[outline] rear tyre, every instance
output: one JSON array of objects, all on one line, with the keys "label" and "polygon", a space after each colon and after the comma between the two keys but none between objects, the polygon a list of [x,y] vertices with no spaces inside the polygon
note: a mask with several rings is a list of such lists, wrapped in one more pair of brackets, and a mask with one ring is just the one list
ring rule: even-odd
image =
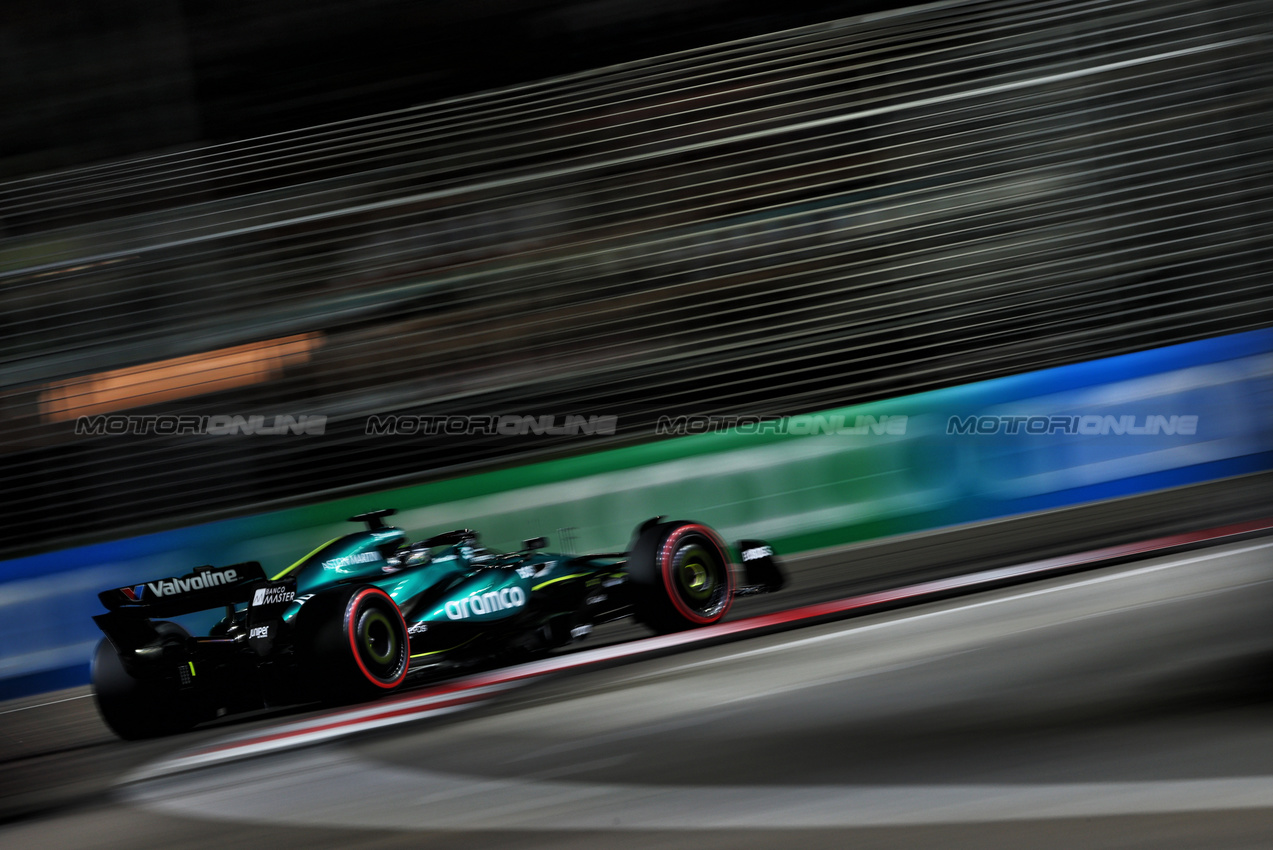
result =
[{"label": "rear tyre", "polygon": [[676,521],[647,526],[640,531],[628,557],[627,572],[633,589],[636,617],[657,632],[665,633],[717,623],[724,617],[733,601],[734,580],[726,548],[714,531],[702,524],[685,521]]},{"label": "rear tyre", "polygon": [[328,702],[360,701],[394,691],[405,679],[410,662],[408,637],[405,621],[398,607],[385,591],[373,586],[362,586],[318,595],[306,602],[297,614],[295,643],[303,677],[313,697]]},{"label": "rear tyre", "polygon": [[[186,731],[195,724],[195,713],[179,693],[175,681],[161,676],[139,678],[128,672],[113,645],[104,638],[97,646],[92,664],[91,673],[95,702],[104,721],[121,739],[134,740],[163,736]],[[158,622],[153,625],[164,643],[182,643],[190,636],[181,626],[170,622]]]}]

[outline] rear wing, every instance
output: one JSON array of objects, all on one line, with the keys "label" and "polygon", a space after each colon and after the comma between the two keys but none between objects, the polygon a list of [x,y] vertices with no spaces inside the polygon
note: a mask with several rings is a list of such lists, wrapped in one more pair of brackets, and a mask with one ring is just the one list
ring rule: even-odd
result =
[{"label": "rear wing", "polygon": [[165,618],[247,601],[252,598],[253,592],[268,581],[260,564],[254,561],[218,568],[209,565],[198,567],[185,576],[160,579],[142,584],[104,591],[99,594],[100,601],[109,611],[149,618]]}]

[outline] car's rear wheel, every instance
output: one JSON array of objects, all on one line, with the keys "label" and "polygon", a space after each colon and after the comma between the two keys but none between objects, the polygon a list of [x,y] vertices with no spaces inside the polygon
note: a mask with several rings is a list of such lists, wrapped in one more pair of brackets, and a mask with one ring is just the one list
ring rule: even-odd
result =
[{"label": "car's rear wheel", "polygon": [[[91,669],[91,676],[96,704],[104,721],[121,738],[132,740],[163,736],[188,730],[196,722],[195,714],[190,705],[181,698],[175,680],[162,675],[164,671],[156,670],[153,676],[135,676],[129,672],[113,645],[104,638],[97,646]],[[174,623],[163,621],[154,624],[160,643],[183,643],[189,636],[185,629]]]},{"label": "car's rear wheel", "polygon": [[627,573],[634,592],[635,611],[637,618],[658,632],[668,632],[712,624],[720,621],[729,609],[733,595],[733,577],[725,547],[714,531],[702,524],[684,520],[645,526],[640,532],[628,556]]},{"label": "car's rear wheel", "polygon": [[402,614],[388,594],[375,586],[363,586],[321,594],[305,602],[296,618],[296,649],[304,677],[313,696],[324,701],[341,702],[366,699],[395,690],[405,679],[410,660],[408,635]]}]

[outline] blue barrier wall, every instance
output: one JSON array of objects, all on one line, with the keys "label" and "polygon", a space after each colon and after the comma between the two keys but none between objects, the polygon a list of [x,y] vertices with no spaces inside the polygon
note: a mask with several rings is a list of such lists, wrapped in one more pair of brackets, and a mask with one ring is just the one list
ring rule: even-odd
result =
[{"label": "blue barrier wall", "polygon": [[197,564],[260,560],[268,571],[284,567],[322,541],[349,530],[343,518],[371,507],[396,506],[400,525],[415,533],[472,525],[496,548],[565,526],[576,527],[580,550],[621,549],[634,523],[656,512],[691,517],[713,524],[731,539],[749,535],[767,537],[784,553],[882,536],[1070,505],[1273,468],[1273,331],[1256,331],[787,419],[784,432],[742,427],[432,483],[0,562],[0,698],[85,682],[97,632],[90,618],[101,610],[96,591],[185,572]]}]

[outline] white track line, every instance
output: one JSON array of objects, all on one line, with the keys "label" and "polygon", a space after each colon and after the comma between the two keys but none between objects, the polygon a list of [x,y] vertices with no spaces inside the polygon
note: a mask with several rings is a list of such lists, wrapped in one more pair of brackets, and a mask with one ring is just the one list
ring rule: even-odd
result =
[{"label": "white track line", "polygon": [[[406,694],[369,705],[240,735],[151,764],[123,778],[124,784],[225,762],[315,744],[366,731],[437,716],[485,702],[497,694],[548,674],[623,658],[634,659],[661,649],[704,642],[721,637],[745,635],[750,629],[766,629],[773,624],[796,625],[801,617],[783,622],[783,615],[828,608],[829,614],[805,613],[807,619],[849,615],[855,607],[868,611],[871,605],[927,596],[945,590],[975,589],[978,585],[1037,575],[1082,563],[1067,556],[945,579],[819,604],[804,606],[784,612],[710,626],[696,631],[665,635],[543,660],[451,682],[416,695]],[[1273,541],[1210,552],[996,598],[844,628],[828,633],[683,665],[668,672],[776,652],[920,620],[1086,586],[1130,578],[1212,559],[1272,547]]]},{"label": "white track line", "polygon": [[0,715],[5,715],[17,712],[54,705],[71,701],[93,697],[92,693],[85,694],[47,702],[0,711]]},{"label": "white track line", "polygon": [[432,831],[586,831],[852,828],[995,822],[1215,811],[1265,810],[1273,807],[1273,776],[1104,782],[997,784],[661,786],[505,778],[480,778],[364,761],[350,755],[316,752],[295,753],[283,763],[236,773],[195,774],[131,789],[128,796],[148,809],[177,816],[303,826]]},{"label": "white track line", "polygon": [[738,652],[707,660],[692,662],[668,668],[652,675],[661,675],[794,649],[813,644],[850,637],[863,633],[981,608],[1108,582],[1123,580],[1214,559],[1273,547],[1273,541],[1214,552],[1095,577],[1079,579],[1038,589],[996,598],[954,605],[938,610],[904,615],[877,622],[852,625],[824,634],[783,642],[776,645]]}]

